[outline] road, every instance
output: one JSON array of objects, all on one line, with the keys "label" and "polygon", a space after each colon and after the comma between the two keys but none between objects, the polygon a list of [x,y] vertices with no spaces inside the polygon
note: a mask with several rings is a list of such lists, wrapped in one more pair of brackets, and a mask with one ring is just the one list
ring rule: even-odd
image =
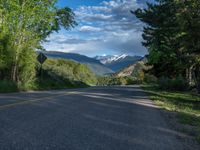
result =
[{"label": "road", "polygon": [[161,114],[159,109],[151,102],[143,91],[137,86],[122,87],[96,87],[84,89],[35,92],[6,94],[0,94],[0,150],[180,150],[184,149],[183,143],[181,141],[178,137],[179,133],[169,128],[165,119]]}]

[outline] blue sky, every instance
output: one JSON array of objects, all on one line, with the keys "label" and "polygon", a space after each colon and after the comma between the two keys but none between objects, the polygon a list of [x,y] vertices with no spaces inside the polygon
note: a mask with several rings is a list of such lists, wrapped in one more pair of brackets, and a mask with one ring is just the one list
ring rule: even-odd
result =
[{"label": "blue sky", "polygon": [[44,47],[49,51],[60,51],[65,52],[78,53],[92,57],[98,55],[117,55],[121,54],[140,55],[145,55],[148,51],[141,45],[142,39],[141,35],[142,33],[142,29],[144,25],[134,16],[130,12],[130,10],[135,10],[138,8],[144,8],[146,5],[146,1],[151,2],[154,0],[58,0],[58,6],[63,7],[67,6],[73,9],[75,13],[77,21],[79,25],[70,31],[66,31],[62,29],[59,33],[55,33],[50,36],[48,40],[51,41],[44,44]]},{"label": "blue sky", "polygon": [[98,5],[103,1],[101,0],[58,0],[58,5],[62,7],[63,6],[67,6],[71,8],[75,9],[80,6],[84,6],[82,5],[87,6],[93,6]]}]

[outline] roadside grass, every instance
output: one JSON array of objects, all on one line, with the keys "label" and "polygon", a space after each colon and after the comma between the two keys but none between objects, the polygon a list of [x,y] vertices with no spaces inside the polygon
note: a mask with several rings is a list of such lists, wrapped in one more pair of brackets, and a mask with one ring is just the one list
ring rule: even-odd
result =
[{"label": "roadside grass", "polygon": [[152,100],[160,107],[169,111],[177,112],[178,114],[178,118],[180,122],[180,123],[192,126],[193,128],[194,126],[195,131],[193,137],[194,135],[199,143],[200,141],[200,96],[198,95],[193,94],[189,92],[169,91],[165,91],[161,90],[155,85],[142,85],[142,87],[149,95],[151,100]]}]

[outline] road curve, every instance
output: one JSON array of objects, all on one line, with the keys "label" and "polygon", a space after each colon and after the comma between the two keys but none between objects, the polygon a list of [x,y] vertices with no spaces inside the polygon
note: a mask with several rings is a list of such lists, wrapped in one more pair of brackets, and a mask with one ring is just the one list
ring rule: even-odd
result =
[{"label": "road curve", "polygon": [[96,87],[84,89],[72,90],[45,91],[41,92],[16,93],[12,94],[0,94],[0,150],[181,150],[185,149],[182,143],[178,137],[178,133],[169,128],[166,121],[162,116],[159,109],[150,101],[144,92],[137,86],[126,86],[122,87]]}]

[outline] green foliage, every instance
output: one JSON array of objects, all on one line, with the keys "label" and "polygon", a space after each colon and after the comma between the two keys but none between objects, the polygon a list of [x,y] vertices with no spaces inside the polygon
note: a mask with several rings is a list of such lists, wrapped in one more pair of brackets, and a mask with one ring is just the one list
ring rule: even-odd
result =
[{"label": "green foliage", "polygon": [[9,80],[10,78],[11,71],[10,69],[12,64],[13,56],[14,51],[11,45],[10,39],[8,34],[7,36],[7,33],[1,33],[1,30],[0,32],[0,80],[4,80],[2,79]]},{"label": "green foliage", "polygon": [[170,90],[177,90],[175,91],[179,90],[180,91],[187,90],[188,86],[187,82],[180,74],[178,77],[171,79],[167,77],[161,77],[158,81],[159,86],[161,89]]},{"label": "green foliage", "polygon": [[18,91],[18,85],[17,87],[16,83],[10,82],[12,81],[3,80],[1,81],[0,82],[0,93],[14,92]]},{"label": "green foliage", "polygon": [[98,80],[97,85],[103,86],[107,86],[108,84],[108,86],[113,85],[128,85],[137,84],[141,82],[136,78],[131,76],[125,77],[120,77],[109,76],[105,77],[99,77]]},{"label": "green foliage", "polygon": [[158,81],[157,77],[156,77],[153,75],[146,73],[144,77],[144,82],[147,83],[157,83]]},{"label": "green foliage", "polygon": [[108,77],[99,77],[98,80],[97,85],[102,86],[118,85],[121,85],[119,78],[117,78],[110,76],[106,76]]},{"label": "green foliage", "polygon": [[[72,61],[68,61],[61,59],[48,59],[44,64],[44,70],[48,72],[48,74],[54,76],[54,75],[62,77],[63,79],[71,82],[75,84],[82,83],[88,85],[96,85],[97,80],[95,74],[91,72],[87,66],[82,64],[76,63]],[[55,76],[54,78],[56,78]]]},{"label": "green foliage", "polygon": [[28,46],[27,49],[22,50],[22,52],[19,57],[19,63],[18,61],[19,71],[18,69],[19,74],[18,76],[19,84],[28,84],[34,81],[35,79],[36,72],[35,68],[36,60],[36,55],[34,51],[32,50],[28,50]]},{"label": "green foliage", "polygon": [[28,85],[34,82],[36,73],[35,69],[36,61],[35,50],[42,48],[41,44],[52,32],[60,30],[63,26],[66,30],[76,25],[73,12],[68,8],[57,8],[56,5],[57,0],[0,0],[0,56],[0,79],[15,82],[18,86]]},{"label": "green foliage", "polygon": [[148,48],[149,52],[148,60],[149,64],[153,66],[151,71],[155,76],[160,77],[165,76],[171,78],[177,78],[180,74],[183,76],[187,76],[186,80],[190,83],[190,79],[189,75],[185,75],[188,69],[192,67],[193,80],[195,80],[200,92],[200,39],[200,31],[199,33],[200,25],[200,1],[198,0],[180,1],[182,0],[157,0],[156,4],[149,4],[148,2],[148,7],[144,9],[139,9],[133,12],[139,19],[147,25],[144,29],[143,36],[144,41],[143,44]]},{"label": "green foliage", "polygon": [[[41,71],[40,64],[36,63],[36,68],[37,72],[33,72],[37,74],[36,78],[30,79],[28,80],[28,78],[32,78],[31,77],[24,73],[23,79],[26,79],[29,81],[25,83],[21,82],[16,84],[15,82],[9,81],[0,81],[0,92],[13,92],[17,91],[38,90],[48,90],[53,89],[72,88],[76,88],[87,87],[91,85],[96,85],[97,81],[97,79],[94,73],[92,73],[86,65],[81,64],[71,61],[69,61],[61,59],[48,59],[43,65],[42,73]],[[31,63],[24,66],[22,67],[27,67],[32,64]],[[32,71],[36,71],[34,70],[29,70]],[[32,60],[29,61],[32,62]]]}]

